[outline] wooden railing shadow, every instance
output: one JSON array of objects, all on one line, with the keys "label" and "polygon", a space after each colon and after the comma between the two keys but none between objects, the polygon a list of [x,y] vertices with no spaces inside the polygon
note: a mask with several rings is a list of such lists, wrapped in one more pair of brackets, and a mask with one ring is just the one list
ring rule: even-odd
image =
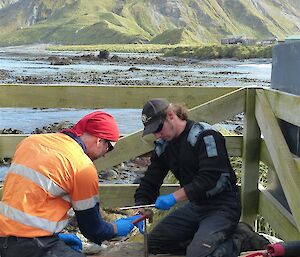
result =
[{"label": "wooden railing shadow", "polygon": [[[284,120],[300,127],[300,119],[297,111],[300,106],[300,97],[264,88],[252,87],[248,88],[228,87],[155,87],[81,86],[56,86],[0,85],[0,107],[74,108],[88,108],[92,109],[113,108],[141,108],[148,99],[155,97],[163,97],[173,102],[185,102],[189,110],[189,117],[197,121],[203,121],[213,124],[229,119],[240,113],[245,113],[243,136],[226,136],[226,143],[230,156],[241,156],[243,162],[241,191],[243,208],[242,219],[253,225],[258,213],[262,215],[281,238],[290,240],[300,239],[300,203],[299,199],[300,173],[300,160],[291,154],[278,124],[277,118]],[[103,170],[123,162],[148,153],[153,149],[153,137],[141,138],[141,130],[119,139],[114,151],[94,162],[98,170]],[[101,205],[105,207],[115,207],[133,204],[133,195],[137,185],[130,184],[100,184]],[[269,171],[274,170],[278,176],[290,208],[288,211],[269,191],[268,186],[264,187],[260,186],[258,182],[260,160],[268,165]],[[0,158],[7,157],[12,157],[16,146],[26,135],[0,135]],[[179,185],[164,185],[160,193],[166,193],[174,190]]]}]

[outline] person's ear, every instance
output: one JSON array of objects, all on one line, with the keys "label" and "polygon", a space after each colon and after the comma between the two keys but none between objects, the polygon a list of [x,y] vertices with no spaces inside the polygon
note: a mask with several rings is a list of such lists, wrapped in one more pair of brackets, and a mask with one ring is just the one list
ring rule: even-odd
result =
[{"label": "person's ear", "polygon": [[99,138],[98,137],[96,142],[98,147],[99,144],[101,144],[101,141],[104,139]]},{"label": "person's ear", "polygon": [[166,113],[166,117],[171,120],[174,118],[174,113],[171,111],[167,111]]}]

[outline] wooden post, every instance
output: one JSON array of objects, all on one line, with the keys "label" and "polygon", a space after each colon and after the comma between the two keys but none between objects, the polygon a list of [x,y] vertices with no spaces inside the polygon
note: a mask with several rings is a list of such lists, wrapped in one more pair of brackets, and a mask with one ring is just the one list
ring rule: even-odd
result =
[{"label": "wooden post", "polygon": [[256,97],[255,116],[261,130],[267,147],[269,152],[281,185],[283,189],[285,195],[289,206],[298,229],[300,232],[300,208],[299,210],[300,202],[299,198],[300,192],[299,186],[300,184],[300,175],[298,170],[297,165],[291,153],[284,137],[282,133],[278,123],[277,118],[274,114],[264,90],[258,89],[256,92]]},{"label": "wooden post", "polygon": [[243,150],[242,159],[243,159],[241,179],[242,181],[241,191],[242,213],[241,220],[248,223],[249,225],[254,226],[254,222],[256,218],[258,207],[258,200],[259,195],[258,188],[259,166],[259,158],[261,133],[256,120],[255,115],[255,98],[256,90],[253,88],[247,88],[246,100],[244,121],[243,136]]}]

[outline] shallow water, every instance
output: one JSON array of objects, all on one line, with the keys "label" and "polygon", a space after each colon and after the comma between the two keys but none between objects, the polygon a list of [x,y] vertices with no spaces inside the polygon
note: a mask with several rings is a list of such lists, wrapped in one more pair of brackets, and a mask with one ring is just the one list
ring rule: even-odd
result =
[{"label": "shallow water", "polygon": [[[235,78],[242,77],[269,81],[271,73],[271,64],[269,60],[260,61],[249,61],[245,62],[235,61],[204,61],[200,64],[176,66],[166,65],[150,65],[142,64],[134,65],[134,67],[141,70],[141,72],[153,72],[157,71],[164,72],[184,72],[188,75],[194,76],[205,75],[212,78],[217,77],[232,78],[232,80]],[[5,79],[0,79],[0,83],[12,82],[15,76],[48,76],[59,75],[68,73],[103,72],[128,71],[129,66],[122,64],[103,63],[93,62],[83,62],[67,65],[50,65],[49,61],[44,60],[25,60],[21,58],[2,56],[0,55],[0,69],[9,71],[11,78]],[[135,73],[139,79],[143,79],[143,74]],[[170,82],[171,81],[165,78],[165,83]],[[168,79],[175,79],[173,77]]]},{"label": "shallow water", "polygon": [[[83,109],[85,110],[68,108],[62,109],[43,109],[21,108],[0,108],[0,129],[7,128],[11,128],[20,130],[24,133],[29,133],[33,132],[36,128],[40,128],[56,122],[61,122],[68,121],[72,123],[75,123],[81,118],[85,115],[95,110],[93,109]],[[128,134],[138,130],[142,129],[142,122],[140,121],[141,109],[102,109],[102,111],[106,111],[114,116],[119,126],[120,132],[122,134]]]}]

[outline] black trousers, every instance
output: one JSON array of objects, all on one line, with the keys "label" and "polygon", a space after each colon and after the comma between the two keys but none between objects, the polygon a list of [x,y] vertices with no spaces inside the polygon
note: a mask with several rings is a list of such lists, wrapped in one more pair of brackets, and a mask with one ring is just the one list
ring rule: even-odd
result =
[{"label": "black trousers", "polygon": [[31,238],[17,237],[11,236],[9,237],[0,237],[0,257],[85,257],[85,255],[74,250],[57,237],[53,236],[41,237]]},{"label": "black trousers", "polygon": [[185,255],[188,257],[204,257],[208,256],[229,257],[233,257],[234,252],[232,239],[228,239],[234,230],[239,221],[240,215],[240,202],[238,194],[236,197],[222,197],[222,200],[215,200],[208,203],[198,204],[188,203],[177,209],[165,218],[149,233],[148,238],[149,252],[155,254],[161,254],[165,253],[181,255]]}]

